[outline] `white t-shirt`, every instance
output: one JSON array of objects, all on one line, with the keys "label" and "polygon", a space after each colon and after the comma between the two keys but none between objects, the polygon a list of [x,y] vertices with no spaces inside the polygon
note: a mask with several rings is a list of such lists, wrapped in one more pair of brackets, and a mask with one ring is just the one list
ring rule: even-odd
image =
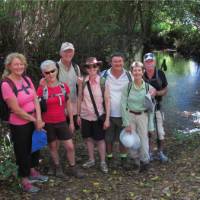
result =
[{"label": "white t-shirt", "polygon": [[108,85],[110,92],[111,110],[110,116],[113,117],[121,117],[121,97],[123,89],[128,83],[129,81],[129,79],[127,75],[125,70],[123,70],[123,72],[119,78],[114,77],[111,72],[111,69],[110,69],[106,72],[108,73],[106,79],[106,84]]}]

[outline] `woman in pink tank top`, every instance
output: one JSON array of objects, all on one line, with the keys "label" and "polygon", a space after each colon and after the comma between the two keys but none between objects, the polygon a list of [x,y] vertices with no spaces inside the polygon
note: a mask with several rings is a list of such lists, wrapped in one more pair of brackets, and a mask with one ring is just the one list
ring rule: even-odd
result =
[{"label": "woman in pink tank top", "polygon": [[[10,81],[3,81],[1,88],[3,98],[7,104],[11,111],[9,117],[9,121],[11,133],[11,136],[13,143],[16,160],[16,164],[18,165],[18,174],[21,178],[21,184],[24,191],[33,193],[39,191],[39,188],[32,185],[31,181],[37,181],[44,182],[48,180],[48,177],[41,175],[35,168],[39,163],[39,152],[37,151],[31,154],[32,140],[32,134],[35,129],[40,130],[44,127],[44,123],[41,118],[41,113],[39,104],[35,90],[32,82],[30,78],[23,75],[27,67],[27,63],[26,59],[23,54],[15,53],[11,53],[6,57],[5,64],[5,68],[3,77]],[[16,87],[15,93],[13,88],[9,82]]]}]

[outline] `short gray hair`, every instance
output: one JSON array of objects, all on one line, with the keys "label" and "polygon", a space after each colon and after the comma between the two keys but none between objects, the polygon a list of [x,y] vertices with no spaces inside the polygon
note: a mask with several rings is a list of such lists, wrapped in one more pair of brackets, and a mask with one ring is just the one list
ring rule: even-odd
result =
[{"label": "short gray hair", "polygon": [[42,72],[46,70],[46,69],[50,67],[55,67],[53,68],[57,69],[56,64],[53,60],[46,60],[42,62],[40,66],[40,68]]},{"label": "short gray hair", "polygon": [[130,69],[132,71],[134,67],[141,67],[142,69],[143,70],[144,70],[144,66],[142,62],[138,61],[135,61],[131,64]]}]

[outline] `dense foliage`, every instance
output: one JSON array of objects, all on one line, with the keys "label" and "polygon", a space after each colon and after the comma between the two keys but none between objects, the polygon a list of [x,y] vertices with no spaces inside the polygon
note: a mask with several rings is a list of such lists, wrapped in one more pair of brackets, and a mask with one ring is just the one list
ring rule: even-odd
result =
[{"label": "dense foliage", "polygon": [[64,41],[70,41],[74,43],[77,51],[76,59],[79,63],[87,56],[94,55],[105,61],[107,60],[110,53],[117,50],[126,52],[127,57],[132,59],[139,53],[138,58],[141,58],[141,54],[145,51],[156,48],[178,48],[183,54],[199,56],[199,52],[198,47],[200,42],[199,37],[200,11],[199,13],[200,2],[196,0],[190,1],[159,0],[151,1],[142,0],[126,1],[68,1],[60,0],[56,1],[50,0],[39,1],[31,0],[27,1],[13,0],[0,0],[0,56],[3,57],[10,52],[17,51],[25,53],[28,57],[30,62],[35,66],[46,58],[58,59],[60,44]]}]

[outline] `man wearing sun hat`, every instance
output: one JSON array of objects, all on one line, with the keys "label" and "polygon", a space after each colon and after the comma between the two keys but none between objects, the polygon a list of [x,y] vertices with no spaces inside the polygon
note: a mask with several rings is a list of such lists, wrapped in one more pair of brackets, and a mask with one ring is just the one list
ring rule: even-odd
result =
[{"label": "man wearing sun hat", "polygon": [[[66,82],[70,89],[70,96],[72,104],[74,119],[75,117],[74,122],[76,123],[77,111],[77,95],[78,97],[77,91],[77,87],[81,87],[81,83],[80,83],[79,79],[81,75],[80,70],[78,65],[72,62],[75,52],[75,49],[73,44],[69,42],[63,42],[60,49],[60,57],[61,57],[58,63],[59,73],[58,76],[59,81]],[[76,129],[77,127],[77,126],[75,123]],[[81,90],[79,89],[78,89],[79,92]]]},{"label": "man wearing sun hat", "polygon": [[[163,153],[164,139],[165,133],[163,125],[163,114],[161,111],[161,103],[162,99],[167,93],[168,88],[167,87],[168,83],[165,75],[163,71],[156,68],[156,58],[154,53],[146,53],[143,60],[144,62],[145,70],[144,77],[143,77],[146,82],[150,84],[156,89],[155,93],[155,97],[157,104],[156,103],[155,120],[155,126],[157,134],[158,155],[160,162],[164,162],[168,161],[168,157]],[[151,159],[153,159],[152,152],[150,152]],[[150,134],[150,139],[152,133],[148,133]]]}]

